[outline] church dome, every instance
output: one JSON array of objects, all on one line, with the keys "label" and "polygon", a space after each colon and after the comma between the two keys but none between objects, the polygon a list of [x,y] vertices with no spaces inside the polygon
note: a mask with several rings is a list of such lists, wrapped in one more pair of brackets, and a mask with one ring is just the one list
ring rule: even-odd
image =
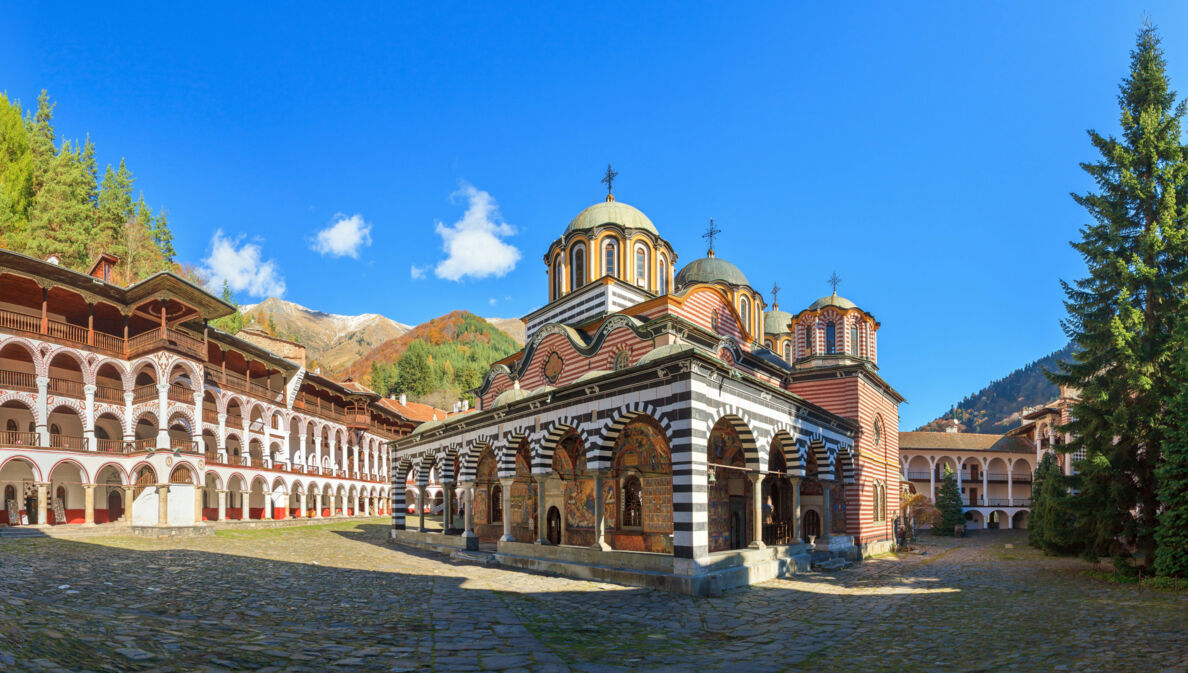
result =
[{"label": "church dome", "polygon": [[675,280],[676,287],[680,288],[696,283],[703,283],[724,282],[734,285],[749,287],[749,282],[743,273],[734,264],[716,257],[710,256],[692,261],[680,270]]},{"label": "church dome", "polygon": [[588,207],[576,216],[569,224],[566,230],[566,234],[577,231],[590,230],[605,224],[616,224],[626,229],[633,228],[645,230],[654,235],[659,236],[657,229],[646,215],[634,207],[624,203],[609,200]]},{"label": "church dome", "polygon": [[775,335],[789,333],[790,329],[789,326],[793,319],[792,315],[777,308],[764,312],[764,330],[765,334]]},{"label": "church dome", "polygon": [[808,310],[815,310],[824,308],[828,306],[832,306],[844,310],[857,308],[856,304],[849,300],[836,294],[823,297],[813,302],[808,308]]}]

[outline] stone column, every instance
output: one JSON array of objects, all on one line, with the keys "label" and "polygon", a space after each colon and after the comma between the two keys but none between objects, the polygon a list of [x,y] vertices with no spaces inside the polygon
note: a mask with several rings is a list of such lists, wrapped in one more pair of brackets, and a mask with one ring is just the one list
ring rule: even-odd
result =
[{"label": "stone column", "polygon": [[499,540],[510,542],[516,541],[511,532],[511,489],[515,479],[502,479],[500,482],[502,486],[501,491],[502,501],[502,514],[503,534]]},{"label": "stone column", "polygon": [[321,439],[321,434],[314,436],[314,461],[319,474],[321,470],[321,450],[322,446]]},{"label": "stone column", "polygon": [[158,521],[157,525],[164,526],[168,524],[168,500],[169,484],[158,484],[156,487],[158,495]]},{"label": "stone column", "polygon": [[936,473],[937,467],[935,462],[932,462],[930,468],[930,496],[932,503],[936,503]]},{"label": "stone column", "polygon": [[195,485],[195,523],[202,523],[204,516],[204,500],[203,498],[204,486]]},{"label": "stone column", "polygon": [[314,518],[323,518],[322,509],[322,495],[319,491],[315,496],[315,511]]},{"label": "stone column", "polygon": [[446,534],[454,534],[454,526],[452,509],[454,496],[454,485],[452,481],[443,481],[442,485],[443,493],[443,532]]},{"label": "stone column", "polygon": [[753,540],[748,546],[755,549],[764,549],[766,546],[762,539],[763,534],[762,482],[764,475],[756,472],[747,474],[748,478],[751,482],[752,488],[753,530],[752,532]]},{"label": "stone column", "polygon": [[826,540],[830,537],[832,525],[831,500],[832,495],[831,492],[832,482],[822,482],[823,502],[822,531],[820,538],[822,540]]},{"label": "stone column", "polygon": [[800,543],[804,542],[802,527],[801,494],[801,478],[792,478],[791,481],[793,485],[793,536],[796,541]]},{"label": "stone column", "polygon": [[132,520],[132,508],[134,500],[134,486],[123,486],[125,504],[123,517],[130,523]]},{"label": "stone column", "polygon": [[425,523],[425,512],[426,490],[426,486],[418,486],[417,489],[418,494],[417,503],[419,522],[419,531],[424,533],[427,529]]},{"label": "stone column", "polygon": [[603,485],[605,473],[602,470],[594,471],[595,491],[595,538],[592,548],[604,551],[612,549],[605,539],[605,522]]},{"label": "stone column", "polygon": [[351,467],[351,475],[357,478],[360,471],[359,456],[359,446],[356,444],[351,447],[352,456]]},{"label": "stone column", "polygon": [[226,521],[226,507],[228,491],[226,490],[217,490],[218,498],[218,521]]},{"label": "stone column", "polygon": [[983,465],[982,476],[982,501],[984,505],[989,506],[988,485],[988,473],[985,465]]},{"label": "stone column", "polygon": [[97,387],[93,384],[88,384],[83,387],[85,398],[84,406],[85,414],[84,430],[85,446],[84,448],[89,451],[97,451],[97,446],[94,428],[95,417],[94,408],[94,397]]},{"label": "stone column", "polygon": [[244,489],[241,493],[241,515],[240,520],[250,520],[250,491]]},{"label": "stone column", "polygon": [[551,544],[547,536],[547,518],[545,492],[548,475],[536,475],[535,479],[537,483],[537,544],[546,545]]},{"label": "stone column", "polygon": [[37,505],[36,520],[39,525],[43,525],[48,524],[48,518],[47,497],[50,484],[46,483],[37,483]]},{"label": "stone column", "polygon": [[221,462],[225,463],[229,463],[229,455],[226,444],[226,427],[227,413],[217,413],[218,429],[218,433],[216,438],[217,446],[217,453]]},{"label": "stone column", "polygon": [[262,518],[266,520],[271,520],[273,517],[273,509],[272,492],[263,492],[264,500],[263,513]]},{"label": "stone column", "polygon": [[478,548],[478,540],[474,530],[474,518],[473,514],[474,504],[474,483],[466,483],[462,484],[464,496],[464,528],[463,537],[466,542],[466,548],[473,550]]},{"label": "stone column", "polygon": [[1014,507],[1013,492],[1013,462],[1008,465],[1007,481],[1008,495],[1008,504]]},{"label": "stone column", "polygon": [[[36,427],[38,435],[39,446],[46,447],[50,446],[48,418],[49,411],[48,406],[48,396],[49,376],[38,376],[35,380],[38,389],[37,406],[37,418]],[[45,523],[39,517],[38,522]]]},{"label": "stone column", "polygon": [[90,525],[94,525],[94,494],[95,484],[83,484],[84,496],[85,516],[84,523]]},{"label": "stone column", "polygon": [[157,384],[158,398],[158,432],[156,444],[156,448],[169,448],[170,444],[168,432],[168,394],[169,386],[167,382],[160,382]]},{"label": "stone column", "polygon": [[306,497],[306,492],[302,490],[299,494],[299,499],[298,518],[302,518],[307,516]]}]

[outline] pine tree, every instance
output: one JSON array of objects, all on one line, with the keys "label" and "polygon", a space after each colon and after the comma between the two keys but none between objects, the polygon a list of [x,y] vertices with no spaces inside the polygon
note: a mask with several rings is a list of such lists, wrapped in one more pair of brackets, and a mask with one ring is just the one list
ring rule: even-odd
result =
[{"label": "pine tree", "polygon": [[[1170,404],[1167,415],[1169,430],[1163,449],[1163,460],[1156,473],[1159,485],[1159,497],[1162,510],[1159,515],[1156,536],[1157,547],[1154,558],[1156,573],[1166,576],[1188,577],[1188,388],[1182,388]],[[1188,352],[1188,319],[1183,318],[1176,339],[1181,355]],[[1184,380],[1188,380],[1188,356],[1182,355],[1176,366]]]},{"label": "pine tree", "polygon": [[1176,314],[1183,310],[1188,249],[1185,244],[1185,181],[1188,170],[1180,140],[1180,121],[1185,111],[1170,88],[1156,30],[1147,24],[1141,31],[1119,94],[1121,138],[1088,132],[1101,159],[1081,166],[1095,181],[1096,191],[1073,198],[1091,214],[1092,222],[1081,229],[1081,240],[1072,244],[1086,261],[1088,277],[1063,284],[1068,315],[1063,328],[1080,349],[1071,363],[1064,363],[1052,382],[1080,389],[1081,398],[1072,408],[1073,420],[1063,429],[1074,437],[1063,449],[1070,452],[1084,451],[1085,460],[1078,462],[1077,529],[1086,553],[1119,555],[1126,549],[1136,548],[1148,565],[1154,556],[1157,501],[1156,471],[1167,426],[1163,410],[1178,387],[1167,366],[1173,356],[1169,337]]},{"label": "pine tree", "polygon": [[936,506],[939,512],[939,523],[933,526],[933,534],[948,536],[954,535],[955,527],[965,524],[964,507],[955,474],[951,468],[946,465],[940,488],[937,497]]},{"label": "pine tree", "polygon": [[168,226],[166,214],[163,210],[158,216],[152,227],[152,237],[163,259],[167,263],[171,263],[176,255],[176,252],[173,246],[173,236]]},{"label": "pine tree", "polygon": [[40,257],[56,254],[65,266],[77,269],[87,266],[92,227],[92,210],[89,198],[89,184],[81,155],[66,142],[51,163],[49,173],[42,176],[42,184],[32,204],[29,220],[29,252]]},{"label": "pine tree", "polygon": [[244,322],[244,316],[241,312],[227,281],[224,281],[221,296],[223,301],[235,307],[235,311],[227,316],[211,321],[211,325],[218,329],[230,334],[235,334],[242,329]]},{"label": "pine tree", "polygon": [[1071,554],[1081,550],[1078,540],[1081,536],[1076,529],[1076,518],[1072,507],[1071,480],[1063,474],[1055,453],[1047,452],[1041,460],[1035,472],[1031,490],[1031,505],[1027,523],[1028,541],[1030,545],[1049,554]]},{"label": "pine tree", "polygon": [[129,252],[126,227],[135,215],[135,208],[132,195],[134,179],[121,159],[118,172],[108,165],[100,185],[97,201],[96,231],[95,238],[97,247],[119,257],[126,263]]},{"label": "pine tree", "polygon": [[19,103],[9,101],[5,94],[0,93],[0,245],[12,249],[23,249],[27,243],[28,229],[28,213],[34,194],[33,165],[28,134]]}]

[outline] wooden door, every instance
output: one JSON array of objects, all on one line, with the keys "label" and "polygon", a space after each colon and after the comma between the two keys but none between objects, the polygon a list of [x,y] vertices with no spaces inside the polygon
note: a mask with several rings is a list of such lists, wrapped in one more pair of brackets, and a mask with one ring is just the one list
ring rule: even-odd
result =
[{"label": "wooden door", "polygon": [[108,521],[113,522],[117,521],[123,514],[123,496],[122,489],[114,488],[109,488],[107,499]]}]

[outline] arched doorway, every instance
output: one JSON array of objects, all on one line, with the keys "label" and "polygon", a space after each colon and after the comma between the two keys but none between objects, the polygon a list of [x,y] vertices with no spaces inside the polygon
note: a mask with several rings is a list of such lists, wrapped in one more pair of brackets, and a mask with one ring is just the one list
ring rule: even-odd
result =
[{"label": "arched doorway", "polygon": [[109,522],[117,522],[123,515],[123,497],[121,491],[114,489],[109,489],[107,499],[107,509]]},{"label": "arched doorway", "polygon": [[821,536],[821,519],[819,514],[814,510],[806,510],[803,516],[803,534],[807,540],[812,540]]},{"label": "arched doorway", "polygon": [[713,426],[708,443],[709,483],[709,552],[743,548],[750,544],[753,527],[748,519],[753,515],[748,504],[751,500],[752,484],[748,477],[742,439],[733,421],[723,417]]},{"label": "arched doorway", "polygon": [[558,507],[554,506],[549,508],[547,515],[547,538],[550,543],[558,546],[561,542],[561,519]]},{"label": "arched doorway", "polygon": [[608,539],[614,549],[672,554],[673,525],[672,506],[672,473],[671,460],[666,437],[662,428],[649,417],[640,416],[623,427],[616,441],[612,475],[614,479],[607,486],[604,498],[607,528],[614,531]]}]

